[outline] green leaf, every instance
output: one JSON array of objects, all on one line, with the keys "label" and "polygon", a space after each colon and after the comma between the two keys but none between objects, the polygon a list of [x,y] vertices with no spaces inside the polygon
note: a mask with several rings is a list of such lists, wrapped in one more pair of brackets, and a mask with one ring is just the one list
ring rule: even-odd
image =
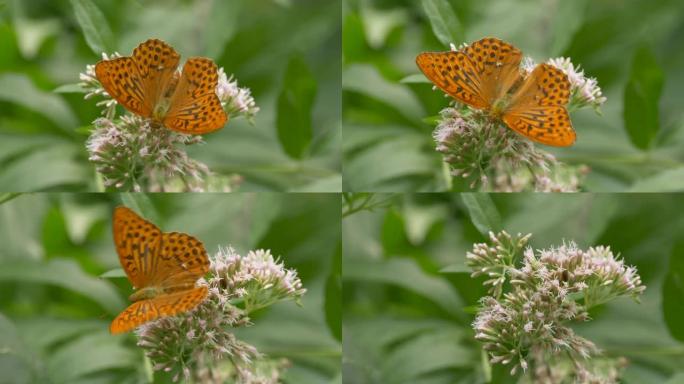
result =
[{"label": "green leaf", "polygon": [[297,55],[291,58],[285,72],[281,91],[278,97],[276,125],[279,140],[285,152],[293,158],[302,158],[309,146],[313,135],[312,122],[312,110],[317,90],[317,83],[303,58]]},{"label": "green leaf", "polygon": [[110,313],[116,314],[126,305],[114,288],[109,283],[90,276],[82,270],[75,260],[58,258],[60,259],[52,259],[47,262],[38,262],[26,260],[13,260],[2,263],[0,270],[0,282],[17,282],[23,284],[37,283],[55,285],[80,294],[96,302]]},{"label": "green leaf", "polygon": [[73,145],[61,145],[57,144],[47,148],[31,152],[0,169],[0,184],[7,190],[31,192],[59,187],[63,188],[67,186],[85,183],[87,178],[86,168],[76,160],[77,150]]},{"label": "green leaf", "polygon": [[0,371],[3,375],[0,379],[1,383],[10,383],[25,384],[40,382],[45,382],[45,378],[42,378],[42,371],[39,367],[41,361],[31,351],[29,347],[20,336],[19,332],[13,323],[0,312]]},{"label": "green leaf", "polygon": [[417,73],[415,74],[409,75],[403,78],[399,81],[400,83],[409,84],[427,84],[432,82],[423,74],[421,73]]},{"label": "green leaf", "polygon": [[496,207],[489,194],[483,193],[461,193],[462,199],[470,215],[471,220],[475,227],[486,237],[490,231],[497,232],[502,229],[502,222],[501,217]]},{"label": "green leaf", "polygon": [[437,38],[447,47],[452,43],[457,45],[464,40],[464,35],[462,27],[453,9],[447,0],[423,0],[422,3],[423,8],[428,17],[434,33]]},{"label": "green leaf", "polygon": [[331,333],[338,341],[342,341],[342,279],[341,275],[342,269],[342,243],[340,242],[338,246],[333,259],[330,273],[326,279],[325,292],[325,301],[324,305],[326,322]]},{"label": "green leaf", "polygon": [[119,195],[123,204],[134,211],[139,215],[152,222],[158,224],[160,221],[157,212],[148,195],[143,193],[123,193]]},{"label": "green leaf", "polygon": [[437,331],[437,332],[421,335],[402,344],[388,355],[382,366],[383,382],[394,383],[407,383],[414,382],[423,375],[440,370],[467,367],[472,364],[474,359],[472,350],[458,343],[459,332]]},{"label": "green leaf", "polygon": [[74,83],[70,84],[65,84],[60,86],[56,88],[51,92],[55,93],[85,93],[85,91],[81,85],[80,83]]},{"label": "green leaf", "polygon": [[135,349],[128,348],[121,345],[121,338],[114,338],[107,332],[90,334],[73,339],[50,356],[47,369],[53,382],[57,384],[72,382],[77,379],[92,373],[114,369],[122,369],[133,370],[141,356]]},{"label": "green leaf", "polygon": [[431,300],[442,307],[446,311],[459,318],[463,316],[461,311],[462,301],[449,284],[444,280],[427,274],[412,260],[404,258],[394,258],[380,261],[357,258],[344,260],[343,272],[343,279],[351,281],[365,281],[377,283],[392,284],[417,293]]},{"label": "green leaf", "polygon": [[26,75],[18,74],[8,73],[0,76],[0,100],[14,103],[41,114],[51,120],[57,125],[70,133],[74,126],[78,124],[77,119],[68,105],[60,96],[38,89]]},{"label": "green leaf", "polygon": [[663,317],[670,333],[672,337],[680,341],[684,341],[684,327],[681,326],[684,324],[684,242],[680,242],[674,246],[670,256],[670,264],[662,289],[663,300],[662,305]]},{"label": "green leaf", "polygon": [[642,46],[635,53],[633,57],[631,71],[624,93],[623,113],[624,125],[632,143],[641,150],[649,148],[659,129],[659,106],[664,80],[664,74],[649,46]]},{"label": "green leaf", "polygon": [[98,57],[102,52],[111,53],[115,51],[113,34],[104,16],[98,7],[91,0],[71,0],[71,4],[74,10],[75,16],[83,31],[87,44]]},{"label": "green leaf", "polygon": [[380,101],[389,106],[393,107],[400,114],[420,125],[420,120],[425,114],[424,109],[414,93],[409,90],[406,86],[389,81],[382,77],[376,68],[370,65],[364,64],[356,64],[348,66],[343,72],[342,79],[342,84],[343,90],[361,93]]},{"label": "green leaf", "polygon": [[98,277],[102,278],[126,278],[127,276],[123,268],[117,268],[110,270],[103,273]]},{"label": "green leaf", "polygon": [[684,167],[679,167],[673,169],[665,170],[661,172],[653,174],[645,178],[637,180],[630,188],[628,191],[632,193],[641,192],[675,192],[684,191]]},{"label": "green leaf", "polygon": [[209,57],[219,57],[222,55],[227,43],[234,35],[239,24],[239,18],[244,2],[243,0],[233,0],[229,1],[216,1],[212,2],[212,8],[207,21],[203,23],[205,39],[207,45],[205,54]]}]

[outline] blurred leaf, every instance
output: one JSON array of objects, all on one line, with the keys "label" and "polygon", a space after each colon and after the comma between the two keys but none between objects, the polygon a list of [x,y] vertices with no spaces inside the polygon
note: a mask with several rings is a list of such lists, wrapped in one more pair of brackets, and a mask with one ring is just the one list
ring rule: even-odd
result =
[{"label": "blurred leaf", "polygon": [[58,87],[53,90],[52,92],[57,93],[85,93],[85,91],[81,85],[80,83],[76,83],[72,84],[65,84]]},{"label": "blurred leaf", "polygon": [[341,174],[337,174],[322,178],[314,181],[308,184],[291,188],[289,192],[314,192],[318,193],[327,192],[342,192],[342,180],[343,178]]},{"label": "blurred leaf", "polygon": [[211,11],[208,18],[204,23],[205,31],[205,41],[207,45],[205,54],[209,57],[219,57],[222,55],[227,43],[235,34],[244,2],[243,0],[233,0],[229,1],[211,1]]},{"label": "blurred leaf", "polygon": [[82,270],[75,260],[59,258],[50,260],[46,262],[37,262],[25,260],[12,260],[4,262],[0,272],[0,281],[10,281],[24,284],[35,283],[55,285],[80,294],[94,301],[110,313],[117,313],[126,305],[113,287],[108,283],[88,275]]},{"label": "blurred leaf", "polygon": [[491,231],[496,233],[502,229],[502,221],[497,209],[489,194],[483,193],[461,193],[462,199],[469,213],[472,222],[482,235],[487,237],[489,232]]},{"label": "blurred leaf", "polygon": [[557,56],[563,53],[578,29],[583,25],[585,12],[587,8],[588,0],[577,0],[573,1],[561,1],[556,3],[557,9],[554,15],[554,19],[550,26],[553,31],[551,35],[552,39],[551,43],[550,52],[552,56]]},{"label": "blurred leaf", "polygon": [[472,352],[469,348],[459,345],[458,340],[461,334],[447,331],[438,331],[433,333],[422,335],[403,343],[389,354],[383,364],[382,369],[384,382],[393,383],[412,383],[425,374],[436,371],[470,366],[473,359]]},{"label": "blurred leaf", "polygon": [[9,190],[30,192],[59,187],[63,188],[84,183],[87,177],[86,170],[76,159],[76,149],[70,145],[56,144],[48,148],[31,152],[0,169],[0,185]]},{"label": "blurred leaf", "polygon": [[670,264],[662,289],[663,300],[662,305],[663,317],[670,334],[677,340],[684,342],[684,243],[680,242],[673,249],[670,256]]},{"label": "blurred leaf", "polygon": [[312,109],[315,99],[317,87],[316,81],[303,58],[299,56],[294,56],[289,60],[284,76],[281,90],[278,99],[276,127],[281,145],[287,154],[295,158],[302,158],[312,139]]},{"label": "blurred leaf", "polygon": [[664,82],[664,74],[649,46],[641,46],[635,53],[632,60],[632,65],[628,83],[625,88],[624,94],[623,115],[625,128],[633,144],[640,149],[647,149],[658,132],[659,128],[659,110],[660,98]]},{"label": "blurred leaf", "polygon": [[0,204],[3,204],[23,194],[21,193],[0,193]]},{"label": "blurred leaf", "polygon": [[418,124],[419,119],[425,114],[423,108],[413,93],[404,86],[387,80],[382,77],[374,67],[364,64],[355,64],[347,67],[343,72],[342,77],[342,84],[343,90],[358,92],[374,98],[394,108],[402,115],[414,121]]},{"label": "blurred leaf", "polygon": [[331,270],[326,280],[325,291],[325,316],[326,322],[331,333],[338,341],[342,341],[342,275],[342,244],[340,242],[334,256],[331,267]]},{"label": "blurred leaf", "polygon": [[114,369],[133,369],[136,365],[141,356],[138,350],[127,348],[121,345],[121,338],[114,337],[107,333],[92,333],[71,340],[50,356],[47,369],[53,382],[56,384],[72,382],[77,379],[96,372]]},{"label": "blurred leaf", "polygon": [[[422,137],[412,134],[405,134],[400,136],[389,138],[350,159],[345,165],[345,183],[349,186],[347,190],[356,191],[381,191],[380,184],[387,180],[414,175],[429,174],[434,171],[436,165],[434,159],[423,153],[422,149],[425,143]],[[396,192],[396,188],[388,188],[388,189]]]},{"label": "blurred leaf", "polygon": [[675,374],[667,380],[664,384],[684,384],[684,372],[680,372]]},{"label": "blurred leaf", "polygon": [[161,221],[158,214],[148,195],[143,193],[123,193],[119,195],[123,204],[134,211],[139,215],[158,226]]},{"label": "blurred leaf", "polygon": [[15,103],[43,115],[54,122],[58,126],[70,132],[77,124],[77,120],[68,105],[64,102],[62,98],[49,92],[45,92],[35,87],[31,80],[23,74],[7,73],[0,76],[0,100]]},{"label": "blurred leaf", "polygon": [[427,84],[432,82],[422,73],[418,73],[416,74],[412,74],[405,77],[400,80],[400,83],[409,84]]},{"label": "blurred leaf", "polygon": [[453,9],[447,0],[422,0],[422,6],[429,19],[434,34],[445,47],[449,47],[450,43],[458,45],[465,40],[462,27]]},{"label": "blurred leaf", "polygon": [[2,375],[0,382],[4,383],[21,384],[27,384],[46,381],[39,366],[40,360],[30,351],[28,347],[21,338],[17,329],[12,322],[0,312],[0,371]]},{"label": "blurred leaf", "polygon": [[123,268],[117,268],[110,270],[103,273],[98,277],[102,278],[126,278],[127,276]]},{"label": "blurred leaf", "polygon": [[628,191],[632,193],[643,192],[675,192],[684,191],[684,167],[679,167],[673,169],[665,170],[661,172],[653,174],[645,178],[638,180],[632,185]]},{"label": "blurred leaf", "polygon": [[74,10],[75,16],[83,31],[87,44],[98,57],[103,53],[112,53],[117,50],[114,45],[114,38],[110,28],[104,16],[98,7],[90,0],[69,0]]},{"label": "blurred leaf", "polygon": [[411,259],[401,258],[395,258],[378,261],[359,258],[353,258],[344,261],[343,272],[343,279],[351,281],[364,281],[376,283],[392,284],[417,293],[431,300],[442,307],[446,311],[459,318],[463,316],[461,311],[462,303],[458,296],[448,283],[441,279],[427,274]]}]

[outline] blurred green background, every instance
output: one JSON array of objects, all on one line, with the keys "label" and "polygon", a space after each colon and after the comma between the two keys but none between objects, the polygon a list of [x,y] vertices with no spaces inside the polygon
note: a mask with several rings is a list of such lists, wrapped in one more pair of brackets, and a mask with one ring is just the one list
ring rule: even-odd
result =
[{"label": "blurred green background", "polygon": [[179,52],[182,61],[193,55],[210,57],[229,74],[235,74],[240,86],[250,88],[260,110],[253,127],[244,119],[234,119],[222,130],[205,137],[206,145],[189,148],[191,156],[206,163],[215,172],[222,175],[242,175],[240,190],[315,191],[341,191],[340,59],[341,9],[339,0],[320,1],[316,0],[174,0],[170,1],[116,0],[2,0],[0,7],[0,189],[6,191],[66,190],[75,191],[97,191],[94,168],[88,161],[84,144],[92,121],[100,115],[96,99],[84,100],[82,93],[69,93],[69,87],[56,91],[60,86],[79,83],[79,73],[98,61],[102,50],[130,55],[135,46],[151,37],[163,39]]},{"label": "blurred green background", "polygon": [[434,125],[427,122],[449,103],[441,91],[432,91],[431,86],[417,77],[407,77],[419,73],[415,63],[415,56],[422,51],[449,49],[448,43],[460,44],[491,36],[510,42],[538,62],[560,56],[570,57],[575,65],[581,65],[588,77],[596,77],[608,101],[602,108],[603,116],[598,116],[590,108],[571,113],[578,138],[574,146],[562,149],[544,147],[563,161],[572,164],[585,164],[592,168],[584,186],[589,191],[684,191],[684,116],[681,108],[684,99],[684,2],[677,0],[642,1],[636,0],[519,0],[343,0],[343,59],[344,191],[443,191],[447,188],[442,171],[442,156],[437,153],[431,135]]},{"label": "blurred green background", "polygon": [[[470,325],[479,298],[487,293],[482,284],[486,278],[471,279],[464,263],[466,253],[477,242],[486,241],[483,231],[504,229],[510,233],[533,233],[530,244],[535,250],[574,240],[583,249],[596,245],[607,245],[629,265],[636,266],[646,288],[640,305],[628,298],[620,298],[590,311],[593,321],[572,326],[579,334],[592,340],[610,357],[625,356],[628,361],[621,383],[682,383],[684,375],[684,247],[681,238],[684,227],[684,196],[677,194],[596,194],[550,195],[534,194],[461,194],[370,195],[346,195],[343,224],[343,321],[344,343],[343,374],[345,383],[477,384],[485,382],[481,352]],[[508,374],[510,369],[495,365],[493,383],[516,383]],[[446,265],[456,272],[441,272]]]},{"label": "blurred green background", "polygon": [[[0,383],[147,383],[147,370],[141,349],[135,346],[135,336],[111,336],[108,330],[110,321],[127,306],[132,287],[125,277],[108,279],[98,277],[104,272],[120,267],[111,235],[111,219],[113,208],[123,202],[160,226],[163,231],[183,231],[201,239],[210,255],[220,246],[232,246],[240,253],[259,248],[269,249],[284,262],[285,266],[297,270],[307,291],[300,307],[293,302],[282,302],[254,314],[254,327],[237,330],[236,335],[271,357],[289,359],[292,363],[284,376],[284,383],[340,383],[341,334],[340,229],[340,197],[332,194],[242,194],[174,194],[152,195],[80,194],[38,194],[18,196],[0,205],[0,322]],[[170,377],[156,373],[154,383],[171,383]]]}]

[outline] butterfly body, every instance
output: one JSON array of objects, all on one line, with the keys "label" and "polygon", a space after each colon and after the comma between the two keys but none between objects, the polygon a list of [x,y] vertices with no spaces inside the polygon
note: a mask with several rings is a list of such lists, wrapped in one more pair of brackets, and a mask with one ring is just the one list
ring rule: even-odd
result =
[{"label": "butterfly body", "polygon": [[216,93],[218,78],[217,66],[211,59],[200,57],[192,57],[187,60],[180,75],[176,70],[181,58],[172,47],[160,40],[150,39],[136,47],[131,57],[122,57],[98,62],[95,67],[96,76],[109,95],[128,110],[140,116],[151,119],[169,129],[188,134],[202,134],[212,132],[221,128],[227,123],[228,117],[223,109]]},{"label": "butterfly body", "polygon": [[126,207],[115,208],[113,228],[114,240],[121,265],[132,284],[137,289],[129,298],[133,303],[114,319],[109,330],[115,334],[129,331],[142,324],[160,317],[169,316],[193,309],[205,299],[208,293],[207,286],[197,286],[197,281],[209,271],[209,262],[205,249],[200,241],[187,234],[175,232],[165,233],[153,224],[145,220]]},{"label": "butterfly body", "polygon": [[416,63],[427,78],[446,93],[457,100],[474,108],[488,112],[490,116],[503,121],[509,128],[534,141],[553,146],[568,146],[573,144],[576,136],[565,107],[569,99],[570,85],[566,75],[560,70],[548,64],[540,64],[529,74],[521,72],[520,65],[522,53],[512,45],[495,38],[484,38],[458,51],[438,52],[424,52],[417,56]]}]

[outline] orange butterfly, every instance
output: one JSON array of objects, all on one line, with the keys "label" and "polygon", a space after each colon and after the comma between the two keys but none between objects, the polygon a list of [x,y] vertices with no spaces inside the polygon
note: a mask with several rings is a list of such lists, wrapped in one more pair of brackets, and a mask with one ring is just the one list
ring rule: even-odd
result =
[{"label": "orange butterfly", "polygon": [[524,77],[520,73],[521,51],[510,44],[495,38],[484,38],[458,51],[440,52],[425,52],[417,56],[416,63],[421,70],[435,85],[454,98],[474,108],[488,111],[490,115],[501,120],[514,131],[536,142],[553,146],[571,146],[576,138],[566,107],[570,94],[570,84],[566,75],[560,70],[548,64],[538,64],[528,76]]},{"label": "orange butterfly", "polygon": [[145,220],[126,207],[120,206],[115,209],[113,223],[113,236],[120,262],[133,286],[137,289],[129,298],[133,303],[114,319],[110,327],[110,332],[116,334],[129,331],[146,322],[165,316],[170,316],[193,309],[204,300],[208,293],[208,288],[204,286],[196,287],[196,281],[209,271],[209,261],[203,244],[192,236],[179,232],[164,233],[155,225]]},{"label": "orange butterfly", "polygon": [[216,64],[211,59],[200,57],[192,57],[187,60],[180,75],[176,71],[180,57],[174,49],[164,42],[156,39],[149,39],[135,48],[131,57],[122,57],[98,62],[95,67],[96,76],[106,91],[119,103],[132,112],[143,117],[150,118],[172,130],[188,134],[204,134],[220,129],[226,124],[228,117],[222,107],[216,92],[218,77]]}]

